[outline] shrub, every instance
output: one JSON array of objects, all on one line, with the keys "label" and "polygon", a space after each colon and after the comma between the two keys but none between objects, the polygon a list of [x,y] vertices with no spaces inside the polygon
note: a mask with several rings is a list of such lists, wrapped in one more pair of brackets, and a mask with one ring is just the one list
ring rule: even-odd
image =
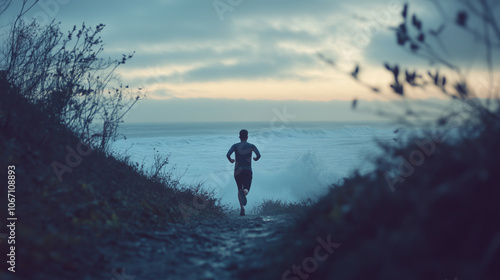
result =
[{"label": "shrub", "polygon": [[72,30],[64,34],[60,28],[60,23],[52,22],[45,26],[41,26],[34,20],[30,23],[25,22],[20,16],[26,12],[22,10],[13,25],[9,37],[2,50],[0,59],[1,65],[9,82],[24,96],[31,102],[37,104],[49,118],[51,122],[64,124],[74,131],[82,141],[92,142],[94,147],[106,150],[109,144],[117,135],[117,129],[124,116],[137,101],[143,96],[140,90],[133,90],[121,83],[114,70],[132,58],[133,54],[125,55],[120,59],[107,59],[99,57],[104,49],[100,34],[105,27],[102,23],[92,28],[84,24],[78,29],[75,25]]}]

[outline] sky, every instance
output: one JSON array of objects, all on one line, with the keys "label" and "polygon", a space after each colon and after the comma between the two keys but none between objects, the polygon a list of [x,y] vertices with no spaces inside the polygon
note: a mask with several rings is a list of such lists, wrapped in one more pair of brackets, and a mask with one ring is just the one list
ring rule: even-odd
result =
[{"label": "sky", "polygon": [[[475,87],[483,89],[490,79],[484,61],[485,51],[468,33],[454,24],[456,12],[465,8],[452,0],[439,0],[444,15],[431,0],[354,0],[348,1],[314,0],[151,0],[146,1],[126,0],[42,0],[26,15],[26,19],[34,19],[43,24],[55,19],[61,23],[64,30],[85,22],[88,27],[102,23],[106,25],[101,37],[106,45],[102,56],[117,58],[135,51],[134,58],[118,69],[122,82],[134,88],[143,88],[148,100],[131,112],[130,121],[151,121],[180,119],[184,109],[193,112],[187,120],[255,120],[272,113],[273,109],[287,107],[291,110],[301,111],[302,120],[359,120],[374,118],[355,114],[348,110],[327,110],[329,103],[350,109],[350,101],[356,98],[365,102],[395,99],[389,87],[391,75],[383,66],[384,62],[420,69],[440,69],[446,72],[446,67],[431,64],[397,45],[395,34],[391,29],[402,22],[401,11],[405,2],[409,4],[409,14],[415,13],[424,21],[424,28],[437,30],[442,23],[447,24],[442,36],[447,51],[446,57],[463,68]],[[349,73],[357,65],[361,65],[360,79],[384,90],[379,95],[352,79]],[[417,89],[408,92],[412,98],[438,97],[439,93]],[[334,67],[318,57],[319,53],[333,61]],[[495,1],[490,1],[493,10],[500,12],[500,5]],[[224,106],[228,106],[233,110],[224,115]],[[497,72],[498,55],[494,65]],[[14,15],[15,3],[10,12]],[[471,26],[481,27],[472,21]]]}]

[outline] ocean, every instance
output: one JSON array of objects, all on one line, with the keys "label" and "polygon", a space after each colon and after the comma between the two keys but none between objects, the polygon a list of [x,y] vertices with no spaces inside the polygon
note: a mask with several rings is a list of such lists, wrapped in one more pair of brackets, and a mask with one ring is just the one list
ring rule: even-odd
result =
[{"label": "ocean", "polygon": [[192,184],[203,183],[206,188],[215,192],[222,202],[234,208],[238,207],[236,187],[233,176],[233,165],[226,158],[226,153],[232,144],[239,142],[238,134],[240,129],[246,129],[250,132],[248,142],[255,144],[262,154],[262,158],[258,162],[252,161],[253,175],[253,182],[248,198],[248,209],[252,210],[264,199],[278,199],[294,201],[309,197],[314,198],[326,192],[331,184],[336,183],[356,170],[365,173],[375,169],[370,159],[382,153],[374,141],[393,141],[395,126],[381,123],[294,122],[283,122],[279,124],[271,122],[222,123],[124,123],[119,130],[120,137],[111,147],[117,155],[128,155],[133,162],[143,163],[148,167],[152,165],[155,152],[169,157],[169,167],[182,184]]}]

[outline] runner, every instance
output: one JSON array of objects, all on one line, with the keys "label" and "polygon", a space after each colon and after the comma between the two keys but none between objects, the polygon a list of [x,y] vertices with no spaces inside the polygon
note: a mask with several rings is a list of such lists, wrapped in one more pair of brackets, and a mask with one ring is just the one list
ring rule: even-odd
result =
[{"label": "runner", "polygon": [[[251,166],[252,152],[254,152],[257,156],[253,158],[256,162],[261,158],[261,154],[255,145],[247,142],[248,136],[248,131],[244,129],[239,132],[239,137],[241,142],[234,144],[229,150],[226,155],[228,159],[231,163],[235,163],[234,175],[238,190],[238,197],[240,204],[241,209],[240,212],[240,216],[245,216],[245,210],[244,206],[247,204],[247,200],[246,196],[249,192],[252,180],[252,175],[253,175]],[[235,155],[235,159],[232,159],[231,156],[234,151]]]}]

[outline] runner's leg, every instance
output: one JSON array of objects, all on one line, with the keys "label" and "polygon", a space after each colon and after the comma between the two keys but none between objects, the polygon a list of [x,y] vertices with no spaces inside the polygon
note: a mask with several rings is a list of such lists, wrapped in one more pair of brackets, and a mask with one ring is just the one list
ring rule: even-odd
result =
[{"label": "runner's leg", "polygon": [[244,207],[241,200],[240,195],[240,190],[244,189],[243,188],[243,182],[244,184],[243,177],[243,171],[242,173],[240,169],[239,171],[235,171],[235,173],[234,175],[237,186],[237,193],[238,199],[240,206],[241,209],[244,209]]},{"label": "runner's leg", "polygon": [[243,188],[246,190],[245,195],[247,195],[249,193],[253,177],[253,174],[252,170],[245,170],[245,174],[243,182]]}]

